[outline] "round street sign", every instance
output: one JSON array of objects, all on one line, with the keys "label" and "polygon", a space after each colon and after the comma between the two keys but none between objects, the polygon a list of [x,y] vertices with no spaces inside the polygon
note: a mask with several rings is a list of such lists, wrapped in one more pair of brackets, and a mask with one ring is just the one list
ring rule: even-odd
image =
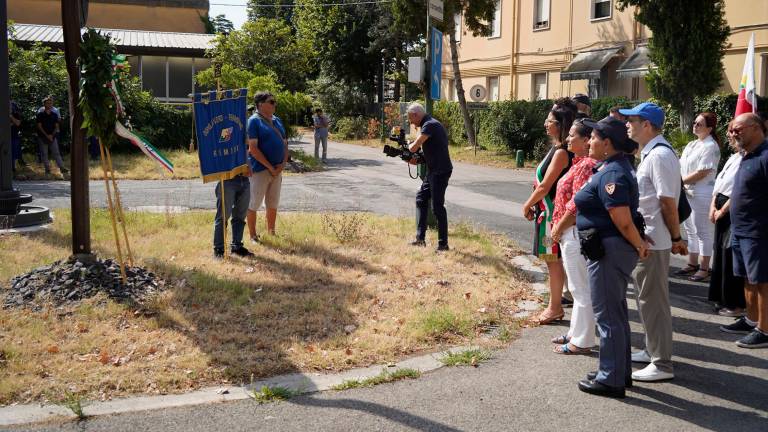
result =
[{"label": "round street sign", "polygon": [[470,92],[470,97],[473,101],[478,102],[486,100],[486,90],[484,86],[478,84],[471,87]]}]

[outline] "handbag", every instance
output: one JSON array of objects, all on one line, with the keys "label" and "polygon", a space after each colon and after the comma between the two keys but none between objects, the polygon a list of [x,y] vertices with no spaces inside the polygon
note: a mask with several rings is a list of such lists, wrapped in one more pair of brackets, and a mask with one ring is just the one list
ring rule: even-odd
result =
[{"label": "handbag", "polygon": [[605,250],[599,231],[595,228],[589,228],[591,229],[579,230],[578,232],[582,255],[587,259],[595,261],[599,260],[605,256]]},{"label": "handbag", "polygon": [[[692,212],[691,207],[685,192],[685,186],[681,176],[681,187],[678,199],[678,207],[677,211],[680,224],[689,218]],[[661,142],[656,144],[654,148],[659,145],[669,148],[673,153],[677,154],[672,146],[665,143]]]}]

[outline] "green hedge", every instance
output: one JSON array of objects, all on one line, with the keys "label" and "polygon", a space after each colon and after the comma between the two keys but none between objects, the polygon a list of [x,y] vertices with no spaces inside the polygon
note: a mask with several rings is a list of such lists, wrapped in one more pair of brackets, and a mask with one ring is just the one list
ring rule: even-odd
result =
[{"label": "green hedge", "polygon": [[[539,101],[502,101],[489,103],[489,109],[472,113],[479,127],[478,142],[480,146],[511,154],[518,150],[523,150],[527,158],[537,160],[548,150],[548,142],[543,123],[553,104],[552,99]],[[723,158],[730,154],[725,139],[726,124],[733,116],[735,110],[737,94],[719,94],[695,99],[695,112],[711,111],[718,115],[719,123],[718,131],[726,148],[722,148]],[[446,127],[451,145],[463,146],[468,144],[463,120],[457,102],[437,101],[434,105],[433,115]],[[679,113],[669,106],[663,106],[666,115],[665,134],[679,151],[692,139],[692,134],[679,132]],[[592,118],[600,119],[608,115],[610,108],[617,105],[631,107],[640,102],[623,97],[606,97],[592,100]],[[757,111],[768,111],[768,98],[759,97]]]}]

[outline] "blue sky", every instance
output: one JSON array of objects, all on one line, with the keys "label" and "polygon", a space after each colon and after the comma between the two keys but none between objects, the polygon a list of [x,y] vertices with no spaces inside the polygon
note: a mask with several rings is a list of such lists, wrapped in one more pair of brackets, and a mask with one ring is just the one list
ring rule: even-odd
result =
[{"label": "blue sky", "polygon": [[[246,7],[247,0],[211,0],[210,3],[209,16],[214,17],[220,14],[224,14],[226,18],[233,22],[234,26],[236,29],[240,28],[247,18]],[[222,6],[225,4],[234,6]]]}]

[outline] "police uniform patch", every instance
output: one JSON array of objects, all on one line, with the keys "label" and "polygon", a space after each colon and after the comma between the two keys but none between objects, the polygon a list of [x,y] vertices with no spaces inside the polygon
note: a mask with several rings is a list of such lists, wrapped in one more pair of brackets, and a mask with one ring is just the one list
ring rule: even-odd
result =
[{"label": "police uniform patch", "polygon": [[605,185],[605,189],[608,194],[611,195],[614,193],[616,185],[614,184],[616,183],[609,183]]}]

